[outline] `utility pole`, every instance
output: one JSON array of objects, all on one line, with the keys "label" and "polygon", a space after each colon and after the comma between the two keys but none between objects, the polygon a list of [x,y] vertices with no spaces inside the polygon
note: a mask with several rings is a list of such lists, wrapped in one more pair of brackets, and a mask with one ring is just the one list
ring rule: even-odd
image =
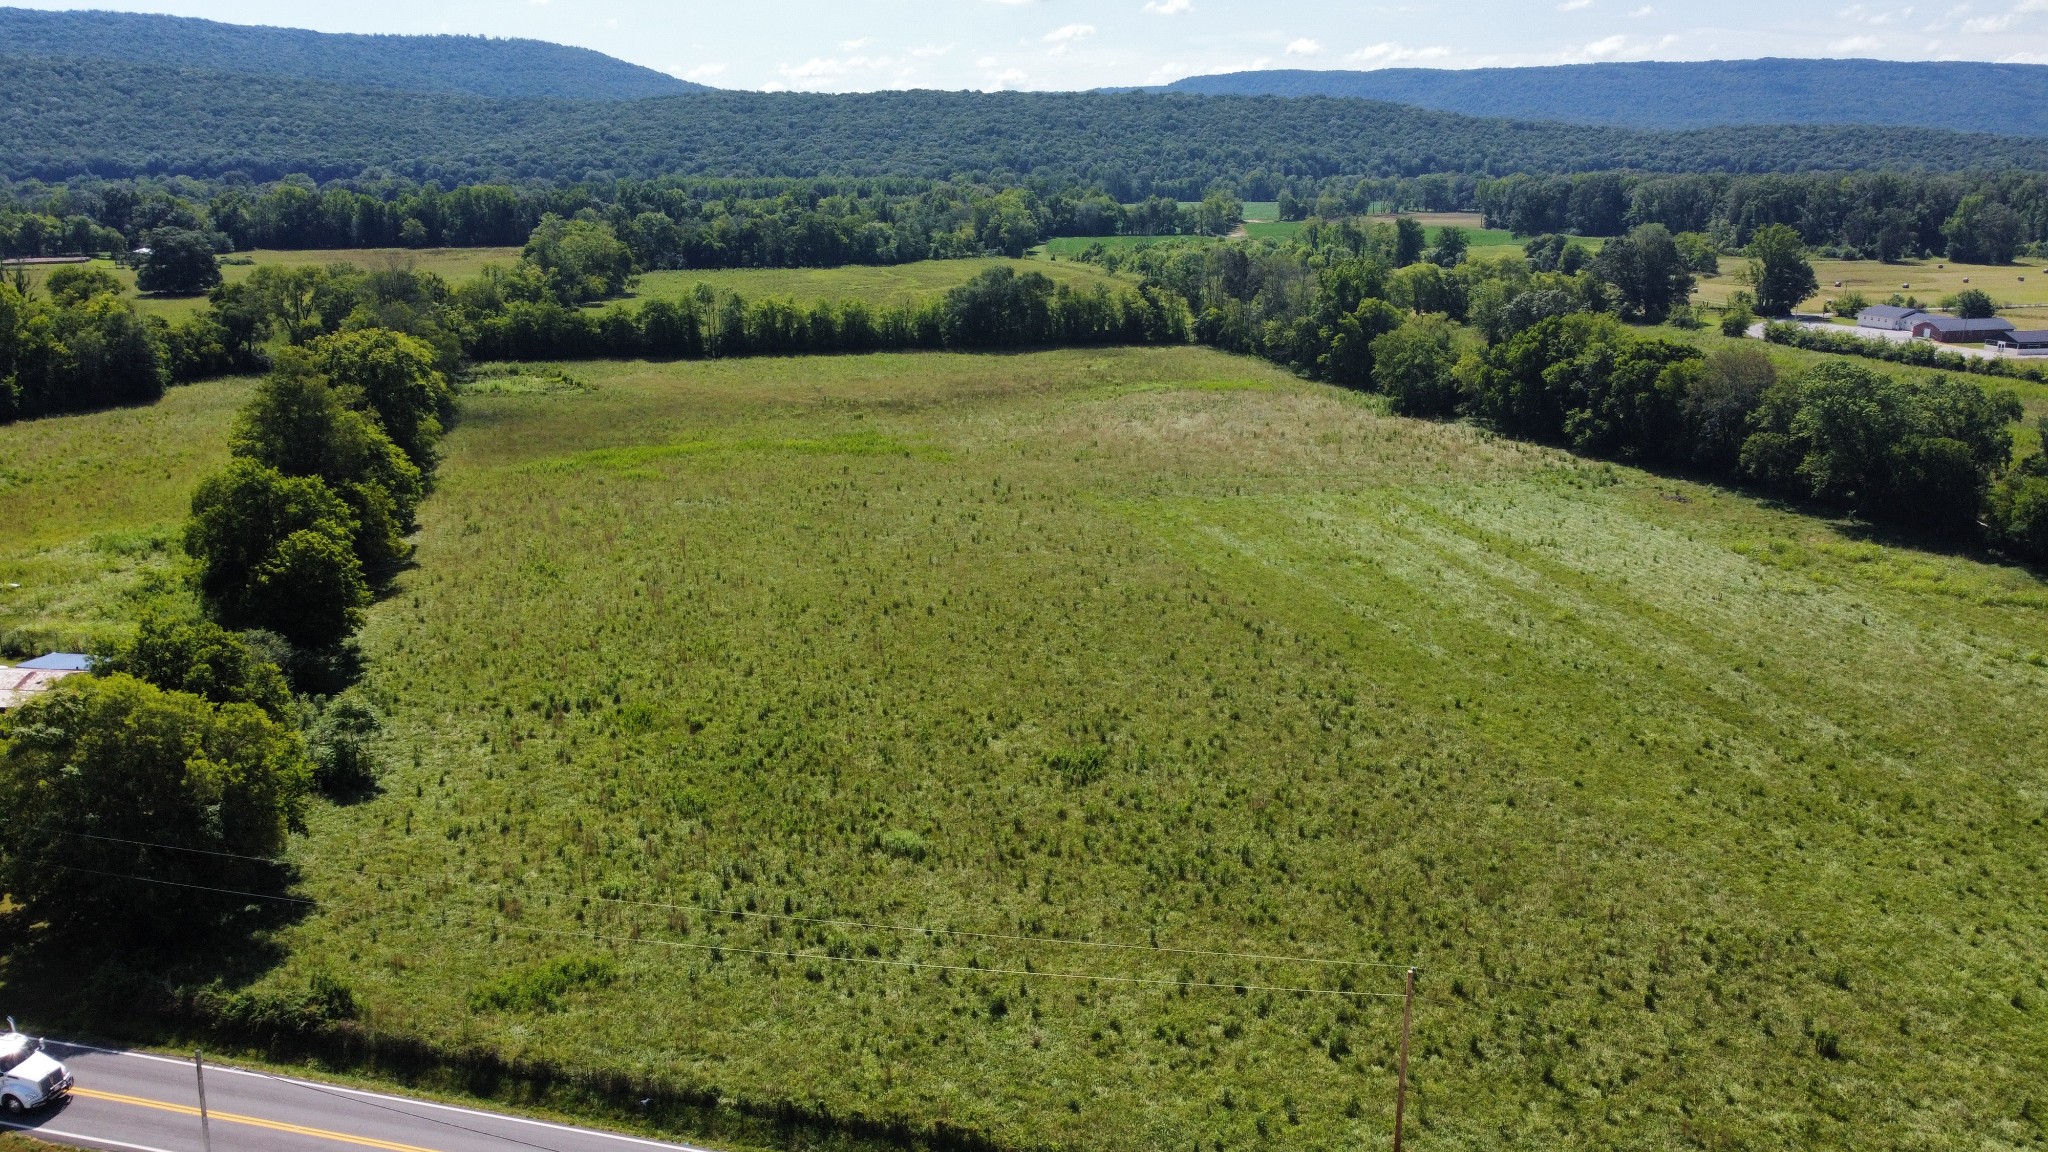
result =
[{"label": "utility pole", "polygon": [[203,1152],[211,1152],[210,1129],[204,1088],[203,1059],[201,1051],[195,1048],[194,1057],[195,1074],[197,1082],[199,1109],[202,1132]]},{"label": "utility pole", "polygon": [[1403,1145],[1409,1043],[1415,985],[1418,969],[1410,966],[1406,973],[1403,1015],[1399,1047],[1397,1093],[1393,1143],[1393,1152],[1401,1152]]}]

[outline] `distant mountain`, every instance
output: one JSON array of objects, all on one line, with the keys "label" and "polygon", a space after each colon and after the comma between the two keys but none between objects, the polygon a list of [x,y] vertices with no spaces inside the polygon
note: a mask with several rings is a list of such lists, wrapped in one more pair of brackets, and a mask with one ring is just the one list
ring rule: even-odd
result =
[{"label": "distant mountain", "polygon": [[1150,90],[1200,94],[1353,97],[1407,104],[1468,115],[1662,129],[1774,124],[1883,124],[2009,135],[2048,136],[2048,65],[1913,61],[1774,59],[1703,62],[1631,62],[1474,70],[1394,69],[1367,71],[1269,70],[1192,77]]},{"label": "distant mountain", "polygon": [[619,101],[709,89],[590,50],[531,40],[474,37],[329,34],[295,29],[235,25],[182,17],[97,11],[46,11],[0,7],[0,51],[10,55],[98,59],[215,72],[284,77],[363,87],[518,98]]},{"label": "distant mountain", "polygon": [[943,177],[976,173],[1014,177],[1037,173],[1079,177],[1130,200],[1156,191],[1189,199],[1214,183],[1259,170],[1296,176],[1557,173],[1621,169],[1696,173],[1871,169],[2048,169],[2048,140],[1881,126],[1804,125],[1665,131],[1493,120],[1353,99],[1066,93],[892,91],[862,94],[709,92],[605,104],[397,91],[109,61],[0,56],[0,90],[10,94],[0,125],[0,176],[17,179],[156,174],[346,177],[378,172],[451,182],[498,178],[569,181],[662,175]]}]

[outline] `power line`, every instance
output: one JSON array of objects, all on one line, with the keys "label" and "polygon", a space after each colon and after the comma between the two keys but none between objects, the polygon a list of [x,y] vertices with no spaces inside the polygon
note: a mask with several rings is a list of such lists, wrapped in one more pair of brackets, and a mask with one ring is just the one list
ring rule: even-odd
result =
[{"label": "power line", "polygon": [[[790,960],[818,960],[910,969],[1087,982],[1194,988],[1249,992],[1253,991],[1366,998],[1402,999],[1400,994],[1322,988],[1196,981],[1149,977],[1123,976],[929,963],[918,961],[728,946],[644,937],[625,937],[593,932],[537,928],[524,925],[493,923],[492,927],[541,935],[589,939],[602,942],[634,944]],[[482,927],[480,923],[471,920],[467,926]]]},{"label": "power line", "polygon": [[207,891],[264,900],[313,906],[318,905],[317,900],[250,892],[238,890],[88,869],[70,865],[51,863],[40,866],[105,877],[189,889]]},{"label": "power line", "polygon": [[[1276,963],[1297,963],[1333,967],[1369,967],[1404,970],[1414,965],[1352,958],[1328,958],[1187,948],[1154,944],[1144,945],[1054,936],[1038,936],[887,923],[724,908],[713,905],[646,901],[562,891],[550,892],[566,899],[587,899],[603,903],[677,911],[696,911],[704,914],[913,934],[932,938],[959,937],[997,941]],[[291,867],[290,861],[87,833],[49,829],[63,835]],[[72,868],[98,875],[312,905],[318,901],[275,896]],[[1566,995],[1553,990],[1449,969],[1451,975],[1558,997]],[[418,879],[408,874],[343,870],[336,874],[389,879]],[[452,879],[444,875],[441,882],[477,889],[505,888],[484,882]]]}]

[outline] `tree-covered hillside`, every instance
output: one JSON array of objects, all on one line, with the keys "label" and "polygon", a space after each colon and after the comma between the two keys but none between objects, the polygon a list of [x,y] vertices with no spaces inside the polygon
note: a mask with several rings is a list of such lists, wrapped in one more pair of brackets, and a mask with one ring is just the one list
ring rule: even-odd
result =
[{"label": "tree-covered hillside", "polygon": [[1402,103],[1468,115],[1662,129],[1771,124],[1875,124],[2048,137],[2048,66],[1964,61],[1920,62],[1865,60],[1761,59],[1689,62],[1639,61],[1523,68],[1338,70],[1270,70],[1190,77],[1159,90],[1198,94],[1351,97]]},{"label": "tree-covered hillside", "polygon": [[456,36],[341,35],[286,28],[246,26],[163,15],[98,11],[44,11],[0,7],[0,42],[10,54],[70,57],[317,80],[349,85],[416,91],[455,92],[495,97],[624,100],[704,89],[700,86],[590,50],[533,40]]},{"label": "tree-covered hillside", "polygon": [[1046,174],[1075,176],[1127,201],[1155,192],[1194,198],[1216,180],[1272,175],[1564,172],[1625,168],[1672,172],[1910,169],[2048,168],[2048,141],[1872,126],[1800,126],[1663,132],[1484,120],[1359,100],[1128,94],[885,92],[856,95],[714,92],[601,105],[351,88],[306,81],[96,61],[0,57],[0,88],[19,94],[0,128],[0,176],[51,179],[81,174],[244,174],[261,180],[299,171],[323,179],[377,170],[418,180],[567,179],[693,174],[748,176]]}]

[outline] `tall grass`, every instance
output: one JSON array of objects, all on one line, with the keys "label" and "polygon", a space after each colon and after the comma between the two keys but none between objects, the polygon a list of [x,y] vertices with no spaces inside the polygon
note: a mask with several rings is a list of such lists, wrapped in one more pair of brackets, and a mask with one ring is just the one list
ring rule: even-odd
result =
[{"label": "tall grass", "polygon": [[[2048,584],[2023,572],[1906,548],[1724,491],[1581,461],[1465,428],[1390,419],[1371,402],[1199,349],[579,365],[588,389],[467,398],[410,571],[364,632],[368,689],[391,716],[384,795],[320,814],[300,856],[322,913],[286,934],[279,988],[343,970],[367,1028],[906,1130],[966,1132],[1006,1147],[1356,1147],[1386,1138],[1400,964],[1423,964],[1411,1109],[1417,1147],[1977,1147],[2038,1142],[2048,1054],[2043,822],[2048,820]],[[555,981],[556,963],[610,956],[611,980]]]}]

